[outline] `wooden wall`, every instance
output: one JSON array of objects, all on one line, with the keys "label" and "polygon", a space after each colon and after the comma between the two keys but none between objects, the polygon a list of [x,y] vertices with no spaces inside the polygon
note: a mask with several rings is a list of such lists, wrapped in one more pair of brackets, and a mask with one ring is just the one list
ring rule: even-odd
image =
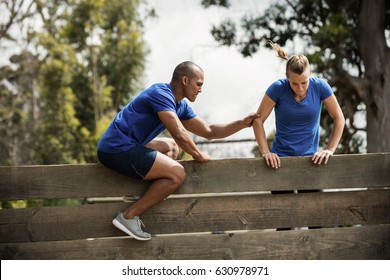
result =
[{"label": "wooden wall", "polygon": [[[148,183],[133,180],[118,174],[98,164],[41,166],[0,167],[0,201],[26,199],[87,198],[88,204],[69,206],[52,206],[33,208],[0,210],[0,259],[390,259],[390,153],[373,154],[333,156],[327,165],[317,166],[311,163],[310,157],[282,158],[282,168],[274,170],[266,166],[262,159],[224,159],[202,164],[191,161],[181,161],[187,172],[186,182],[177,193],[147,212],[141,217],[153,239],[145,242],[132,240],[110,224],[117,212],[124,209],[147,189]],[[294,194],[270,194],[276,190],[295,190]],[[319,189],[324,191],[303,193],[295,191]],[[275,228],[293,228],[294,230],[276,231]]]}]

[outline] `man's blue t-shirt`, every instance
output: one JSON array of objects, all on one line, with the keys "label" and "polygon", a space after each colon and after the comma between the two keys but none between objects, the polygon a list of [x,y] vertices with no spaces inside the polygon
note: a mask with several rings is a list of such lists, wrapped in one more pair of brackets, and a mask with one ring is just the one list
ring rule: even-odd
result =
[{"label": "man's blue t-shirt", "polygon": [[319,78],[311,77],[309,83],[307,97],[300,103],[295,100],[294,95],[289,83],[288,79],[282,79],[275,82],[267,89],[266,93],[275,103],[276,134],[270,150],[280,156],[299,156],[312,155],[318,151],[319,139],[319,126],[322,101],[334,93],[328,83]]},{"label": "man's blue t-shirt", "polygon": [[171,111],[176,112],[180,120],[188,120],[196,116],[185,100],[177,102],[173,94],[170,84],[160,83],[156,83],[139,94],[134,100],[129,103],[119,112],[114,120],[110,125],[100,140],[97,149],[103,152],[112,153],[116,153],[126,151],[136,145],[144,145],[148,143],[166,129],[165,125],[160,120],[157,113],[163,111]]}]

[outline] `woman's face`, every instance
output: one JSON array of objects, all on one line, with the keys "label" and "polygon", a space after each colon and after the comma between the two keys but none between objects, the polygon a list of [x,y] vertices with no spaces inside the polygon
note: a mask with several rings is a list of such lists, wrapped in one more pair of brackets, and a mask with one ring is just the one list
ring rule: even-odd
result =
[{"label": "woman's face", "polygon": [[309,85],[309,80],[311,72],[309,66],[302,74],[298,74],[291,72],[287,73],[287,77],[289,81],[290,85],[290,86],[295,94],[295,95],[300,96],[305,96]]}]

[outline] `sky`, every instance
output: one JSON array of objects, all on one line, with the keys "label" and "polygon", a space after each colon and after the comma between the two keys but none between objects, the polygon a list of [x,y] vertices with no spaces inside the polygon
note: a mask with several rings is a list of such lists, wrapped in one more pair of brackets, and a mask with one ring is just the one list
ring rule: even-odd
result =
[{"label": "sky", "polygon": [[[192,103],[188,101],[195,113],[210,123],[225,123],[239,119],[250,113],[256,111],[265,92],[269,85],[276,80],[284,77],[285,65],[272,50],[263,48],[252,57],[244,58],[234,46],[230,47],[219,46],[210,33],[212,25],[220,22],[228,16],[238,18],[249,11],[253,11],[258,14],[268,7],[270,0],[257,1],[253,0],[238,1],[234,0],[230,9],[212,7],[207,10],[200,5],[201,0],[148,0],[149,5],[156,9],[158,17],[147,23],[144,37],[150,48],[150,53],[147,58],[145,86],[158,82],[169,82],[174,68],[178,64],[183,61],[190,60],[198,64],[204,71],[205,79],[202,93],[199,94],[197,100]],[[254,138],[253,128],[246,128],[227,139],[241,139]],[[274,117],[273,112],[265,124],[266,134],[271,133],[274,129]],[[248,153],[239,155],[249,157]]]}]

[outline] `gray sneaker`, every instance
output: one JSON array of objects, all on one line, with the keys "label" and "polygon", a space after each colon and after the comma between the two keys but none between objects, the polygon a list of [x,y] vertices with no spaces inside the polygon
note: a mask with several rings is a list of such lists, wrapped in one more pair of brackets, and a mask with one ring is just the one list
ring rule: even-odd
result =
[{"label": "gray sneaker", "polygon": [[114,226],[121,230],[132,237],[138,240],[146,241],[151,239],[151,234],[143,231],[141,227],[142,224],[145,227],[141,220],[140,220],[138,216],[133,217],[132,219],[128,220],[124,218],[122,213],[120,212],[119,212],[112,222]]}]

